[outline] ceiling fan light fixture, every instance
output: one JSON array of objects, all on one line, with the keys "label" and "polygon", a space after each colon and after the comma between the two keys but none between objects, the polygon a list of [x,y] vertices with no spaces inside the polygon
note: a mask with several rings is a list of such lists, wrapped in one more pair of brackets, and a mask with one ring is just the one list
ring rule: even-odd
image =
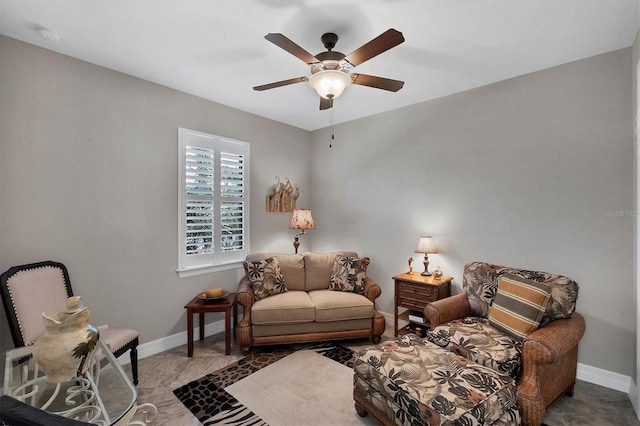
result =
[{"label": "ceiling fan light fixture", "polygon": [[343,92],[345,88],[351,84],[351,77],[346,72],[338,70],[321,70],[310,76],[308,81],[311,87],[315,89],[318,95],[326,99],[334,99],[340,96]]}]

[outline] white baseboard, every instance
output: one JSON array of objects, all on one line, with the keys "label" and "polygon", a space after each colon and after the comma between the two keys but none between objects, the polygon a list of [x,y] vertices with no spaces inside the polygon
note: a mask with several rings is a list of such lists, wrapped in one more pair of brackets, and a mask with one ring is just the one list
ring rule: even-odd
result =
[{"label": "white baseboard", "polygon": [[[143,343],[138,346],[138,359],[142,359],[161,352],[183,345],[187,344],[187,332],[185,331],[165,337],[149,342]],[[205,337],[224,332],[225,328],[224,319],[214,322],[205,325]],[[130,363],[130,358],[127,352],[117,359],[122,365]],[[198,339],[200,327],[195,327],[193,333],[194,341]]]},{"label": "white baseboard", "polygon": [[[578,363],[577,370],[577,378],[581,380],[630,394],[632,382],[631,377],[599,368]],[[138,358],[142,359],[155,354],[186,344],[187,342],[187,332],[186,331],[138,345]],[[220,320],[205,325],[205,337],[224,332],[224,320]],[[394,320],[393,314],[381,312],[388,324],[392,324]],[[128,354],[125,354],[118,359],[123,365],[130,362]],[[197,339],[199,335],[199,327],[194,328],[194,339]]]},{"label": "white baseboard", "polygon": [[589,366],[584,364],[578,363],[577,370],[577,378],[581,380],[616,390],[629,394],[631,390],[631,377],[595,367]]},{"label": "white baseboard", "polygon": [[394,322],[394,315],[390,313],[383,312],[377,311],[384,316],[387,326],[387,328],[389,324],[393,324]]},{"label": "white baseboard", "polygon": [[640,409],[639,404],[639,397],[638,388],[635,382],[632,378],[631,382],[630,389],[628,394],[637,417],[639,417],[640,412],[639,409]]}]

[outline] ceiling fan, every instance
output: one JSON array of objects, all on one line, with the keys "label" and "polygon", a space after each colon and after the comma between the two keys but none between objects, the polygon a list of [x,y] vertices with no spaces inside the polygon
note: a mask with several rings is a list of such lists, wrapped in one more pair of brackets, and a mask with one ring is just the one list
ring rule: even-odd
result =
[{"label": "ceiling fan", "polygon": [[404,86],[403,81],[363,74],[349,73],[349,70],[382,53],[404,42],[402,33],[394,29],[390,29],[357,49],[348,55],[333,50],[338,40],[338,36],[334,33],[324,33],[320,39],[327,50],[314,56],[282,34],[278,33],[269,33],[264,38],[300,59],[311,67],[311,76],[304,76],[253,87],[257,92],[297,83],[308,82],[320,96],[320,110],[332,108],[334,99],[341,95],[344,90],[350,83],[396,92]]}]

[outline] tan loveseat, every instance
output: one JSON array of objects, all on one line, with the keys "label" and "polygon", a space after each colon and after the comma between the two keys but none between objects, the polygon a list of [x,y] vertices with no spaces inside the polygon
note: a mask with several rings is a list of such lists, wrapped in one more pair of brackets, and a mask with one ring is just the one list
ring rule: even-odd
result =
[{"label": "tan loveseat", "polygon": [[250,279],[245,275],[240,282],[236,298],[238,305],[242,306],[242,317],[235,330],[235,337],[243,353],[247,354],[252,346],[368,337],[378,344],[385,328],[385,318],[376,310],[375,300],[381,293],[381,289],[374,281],[367,277],[364,283],[363,295],[352,292],[328,290],[337,255],[357,257],[355,252],[335,252],[330,253],[281,254],[277,253],[261,253],[249,255],[245,261],[249,262],[258,261],[273,257],[277,260],[287,291],[257,300]]}]

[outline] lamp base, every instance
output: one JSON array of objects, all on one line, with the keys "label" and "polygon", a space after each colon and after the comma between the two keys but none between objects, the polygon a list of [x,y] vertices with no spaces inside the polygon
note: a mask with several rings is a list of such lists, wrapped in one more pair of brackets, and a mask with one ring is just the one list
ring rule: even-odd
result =
[{"label": "lamp base", "polygon": [[433,275],[429,272],[428,268],[429,264],[428,255],[426,252],[424,255],[423,265],[424,263],[424,271],[420,274],[423,276],[429,276]]},{"label": "lamp base", "polygon": [[300,245],[299,238],[300,237],[296,236],[293,243],[295,251],[295,254],[298,254],[298,249]]}]

